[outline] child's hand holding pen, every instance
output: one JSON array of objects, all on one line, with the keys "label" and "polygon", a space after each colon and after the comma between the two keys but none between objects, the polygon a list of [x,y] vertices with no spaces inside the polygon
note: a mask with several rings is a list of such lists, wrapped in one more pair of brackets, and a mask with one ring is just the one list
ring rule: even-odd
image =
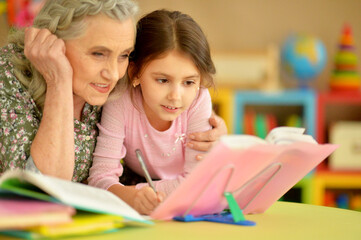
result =
[{"label": "child's hand holding pen", "polygon": [[152,188],[147,186],[140,189],[138,189],[134,198],[134,203],[133,207],[141,214],[145,215],[149,215],[164,199],[166,195],[162,192],[157,192],[156,194]]},{"label": "child's hand holding pen", "polygon": [[165,197],[165,193],[157,191],[151,178],[144,161],[144,158],[140,149],[136,149],[135,152],[142,169],[143,169],[144,175],[150,187],[144,187],[138,190],[134,199],[134,206],[136,210],[142,214],[144,214],[148,215],[163,201]]}]

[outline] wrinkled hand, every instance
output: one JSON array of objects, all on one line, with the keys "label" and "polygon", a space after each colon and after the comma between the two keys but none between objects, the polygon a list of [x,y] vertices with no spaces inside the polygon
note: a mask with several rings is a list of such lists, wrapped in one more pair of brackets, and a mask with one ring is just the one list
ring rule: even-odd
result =
[{"label": "wrinkled hand", "polygon": [[165,194],[162,192],[155,193],[152,188],[148,187],[144,187],[136,191],[133,203],[133,208],[141,214],[145,215],[149,215],[165,198]]},{"label": "wrinkled hand", "polygon": [[[189,147],[196,150],[205,152],[210,150],[216,143],[220,136],[227,134],[227,127],[224,120],[216,114],[215,116],[214,112],[209,120],[209,122],[213,128],[210,130],[203,132],[199,132],[188,134],[188,138],[192,140],[188,142],[187,145]],[[199,160],[203,159],[203,154],[200,154],[195,157]]]},{"label": "wrinkled hand", "polygon": [[32,27],[30,27],[25,30],[25,37],[24,42],[25,46],[24,51],[25,55],[39,72],[41,73],[45,80],[48,86],[55,85],[60,81],[72,81],[73,71],[71,66],[65,54],[66,47],[64,41],[53,34],[47,29],[39,29]]}]

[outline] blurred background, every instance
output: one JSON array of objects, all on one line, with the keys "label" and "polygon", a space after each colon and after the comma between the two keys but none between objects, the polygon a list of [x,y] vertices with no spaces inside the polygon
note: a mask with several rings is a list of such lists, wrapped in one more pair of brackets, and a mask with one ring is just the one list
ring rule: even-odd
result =
[{"label": "blurred background", "polygon": [[[344,24],[348,24],[352,27],[354,39],[356,47],[360,47],[357,52],[359,58],[361,54],[361,30],[361,13],[360,15],[361,4],[361,0],[349,0],[345,1],[337,0],[304,0],[300,1],[292,0],[213,0],[138,0],[141,11],[141,15],[159,8],[164,8],[172,10],[179,10],[189,14],[197,21],[204,31],[207,36],[210,43],[212,52],[227,51],[236,51],[265,49],[269,44],[275,44],[280,48],[288,36],[293,33],[299,33],[314,36],[320,39],[326,47],[328,56],[326,65],[324,69],[317,78],[314,83],[317,88],[324,89],[328,88],[328,82],[333,64],[333,58],[337,49],[341,32]],[[287,75],[282,75],[285,84],[289,84]]]},{"label": "blurred background", "polygon": [[[140,17],[151,11],[162,8],[181,11],[190,15],[199,23],[208,38],[213,58],[217,69],[216,80],[216,91],[212,91],[212,98],[215,111],[225,120],[230,133],[241,134],[245,133],[264,137],[273,127],[282,125],[302,127],[320,143],[333,143],[341,145],[334,154],[308,175],[284,196],[284,200],[361,210],[361,118],[360,67],[359,60],[361,56],[361,0],[221,0],[137,0],[140,7]],[[11,26],[25,26],[30,24],[43,1],[39,0],[0,0],[0,46],[6,44],[7,34]]]},{"label": "blurred background", "polygon": [[[179,10],[189,14],[199,23],[207,36],[210,43],[212,52],[254,50],[264,49],[272,43],[280,48],[288,36],[293,33],[307,34],[319,38],[325,46],[327,51],[327,62],[323,70],[311,84],[319,89],[327,89],[328,82],[333,66],[333,61],[343,26],[347,23],[351,26],[355,44],[357,48],[361,48],[361,4],[361,0],[305,0],[301,1],[291,0],[221,0],[137,0],[140,7],[140,16],[151,11],[162,8],[173,10]],[[23,11],[25,6],[30,11],[36,11],[37,5],[42,0],[0,0],[0,44],[4,45],[9,25],[14,24],[14,16],[20,13],[23,17],[17,17],[21,25],[26,22],[26,15]],[[288,81],[290,76],[284,75],[281,70],[282,80],[286,85],[293,85]],[[7,16],[6,3],[10,6],[12,13]],[[361,52],[359,49],[355,52],[360,59]],[[12,17],[11,24],[6,20]]]}]

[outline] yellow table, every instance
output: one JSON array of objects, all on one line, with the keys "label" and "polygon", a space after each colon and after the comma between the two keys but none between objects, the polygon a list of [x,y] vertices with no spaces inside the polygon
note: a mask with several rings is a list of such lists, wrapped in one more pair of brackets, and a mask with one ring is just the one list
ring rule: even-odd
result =
[{"label": "yellow table", "polygon": [[[187,223],[171,221],[167,222],[156,222],[154,226],[144,227],[126,227],[115,233],[78,237],[65,239],[80,240],[106,240],[121,239],[160,240],[165,239],[170,240],[177,239],[181,240],[196,239],[218,240],[239,239],[251,240],[256,239],[273,239],[282,240],[280,239],[295,240],[299,239],[306,240],[329,240],[333,239],[348,240],[361,240],[361,212],[306,204],[283,202],[277,202],[263,214],[251,215],[246,216],[247,219],[256,222],[256,226],[251,227],[239,226],[207,222],[197,222]],[[15,239],[1,236],[0,239]]]},{"label": "yellow table", "polygon": [[142,239],[140,240],[180,239],[184,240],[191,239],[223,240],[234,239],[243,239],[247,240],[258,239],[278,239],[276,240],[284,239],[291,240],[300,239],[305,240],[312,239],[321,240],[340,239],[344,240],[361,239],[361,212],[306,204],[283,202],[277,202],[263,214],[251,215],[246,216],[247,219],[256,222],[256,226],[250,227],[239,226],[206,222],[199,222],[187,223],[171,221],[167,222],[156,222],[155,226],[147,227],[127,227],[118,232],[99,236],[85,236],[77,239],[100,239],[104,240],[111,239]]}]

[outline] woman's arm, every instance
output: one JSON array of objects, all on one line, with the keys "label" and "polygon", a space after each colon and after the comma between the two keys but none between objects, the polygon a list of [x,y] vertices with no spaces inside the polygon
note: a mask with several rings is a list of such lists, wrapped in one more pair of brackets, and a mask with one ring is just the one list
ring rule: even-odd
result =
[{"label": "woman's arm", "polygon": [[47,84],[47,88],[42,119],[38,130],[31,147],[31,155],[36,166],[42,173],[70,180],[73,176],[74,160],[74,112],[72,86],[73,71],[69,62],[65,55],[65,45],[64,41],[58,38],[45,29],[28,28],[25,32],[25,47],[24,51],[26,56],[34,66],[43,76]]}]

